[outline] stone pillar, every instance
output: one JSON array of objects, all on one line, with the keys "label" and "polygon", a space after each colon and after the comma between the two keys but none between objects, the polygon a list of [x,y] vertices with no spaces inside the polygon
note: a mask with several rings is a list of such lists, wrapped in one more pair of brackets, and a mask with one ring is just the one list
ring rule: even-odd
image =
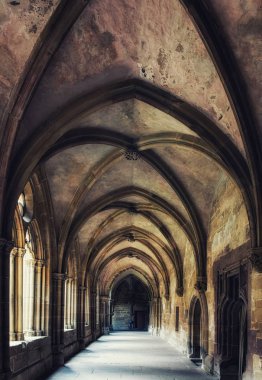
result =
[{"label": "stone pillar", "polygon": [[114,310],[113,312],[114,301],[115,300],[111,299],[109,301],[109,330],[111,331],[113,330],[112,321],[113,314]]},{"label": "stone pillar", "polygon": [[92,335],[92,339],[95,340],[96,340],[96,299],[97,295],[96,292],[92,292],[91,295],[91,311],[90,320]]},{"label": "stone pillar", "polygon": [[87,289],[85,286],[81,286],[80,288],[79,286],[80,294],[80,301],[82,306],[81,309],[81,324],[82,328],[81,329],[83,338],[85,336],[85,332],[86,316],[86,311],[87,313],[86,306]]},{"label": "stone pillar", "polygon": [[109,334],[109,322],[110,308],[109,297],[107,296],[100,296],[100,314],[102,317],[101,324],[102,322],[102,333],[105,334]]},{"label": "stone pillar", "polygon": [[74,328],[75,330],[76,324],[76,280],[74,279],[72,280],[71,291],[72,296],[71,307],[71,318],[70,322],[71,328]]},{"label": "stone pillar", "polygon": [[52,297],[52,340],[53,360],[54,366],[58,367],[64,364],[64,356],[63,352],[64,346],[64,301],[65,275],[61,273],[53,273],[52,276],[52,293],[51,291]]},{"label": "stone pillar", "polygon": [[0,239],[0,302],[1,306],[0,319],[0,380],[9,379],[11,374],[10,369],[9,344],[9,277],[10,257],[10,253],[13,247],[13,243],[4,239]]},{"label": "stone pillar", "polygon": [[42,333],[41,322],[41,315],[43,311],[41,310],[42,302],[42,279],[43,275],[42,275],[44,264],[44,260],[38,259],[37,259],[35,263],[35,307],[34,324],[35,332],[37,336],[41,336],[43,332]]},{"label": "stone pillar", "polygon": [[16,249],[12,249],[11,253],[10,254],[10,305],[9,312],[10,316],[9,317],[10,327],[9,332],[10,330],[10,340],[12,341],[16,340],[15,325],[15,261]]},{"label": "stone pillar", "polygon": [[[49,330],[48,325],[49,327],[49,319],[50,319],[48,315],[46,315],[46,311],[48,310],[47,299],[47,294],[46,283],[49,284],[49,281],[46,281],[46,280],[47,272],[47,265],[45,264],[42,269],[42,273],[41,282],[42,283],[41,290],[41,314],[40,318],[41,322],[41,330],[44,334],[45,333]],[[49,298],[48,301],[49,303]]]},{"label": "stone pillar", "polygon": [[77,316],[77,333],[80,346],[83,349],[85,346],[84,340],[85,334],[85,314],[86,294],[86,287],[84,286],[78,286],[78,295],[77,299],[78,299],[77,305],[78,309]]},{"label": "stone pillar", "polygon": [[25,249],[23,248],[16,248],[15,265],[15,295],[16,293],[15,302],[15,322],[16,340],[23,340],[24,338],[23,325],[23,258],[25,253]]},{"label": "stone pillar", "polygon": [[158,298],[156,297],[154,297],[152,303],[152,312],[153,316],[152,314],[153,328],[153,333],[156,334],[158,333],[158,307],[157,303]]},{"label": "stone pillar", "polygon": [[34,307],[35,284],[35,261],[34,259],[30,261],[29,270],[29,282],[30,286],[29,288],[29,292],[28,319],[28,328],[27,335],[29,336],[33,336],[35,335],[34,326],[34,316],[35,312]]},{"label": "stone pillar", "polygon": [[66,300],[67,298],[66,309],[67,309],[66,316],[66,328],[70,329],[71,327],[71,293],[72,278],[67,277],[67,284],[66,289],[67,293]]},{"label": "stone pillar", "polygon": [[161,298],[159,297],[157,297],[156,307],[157,311],[157,327],[156,334],[159,335],[160,335],[161,325]]}]

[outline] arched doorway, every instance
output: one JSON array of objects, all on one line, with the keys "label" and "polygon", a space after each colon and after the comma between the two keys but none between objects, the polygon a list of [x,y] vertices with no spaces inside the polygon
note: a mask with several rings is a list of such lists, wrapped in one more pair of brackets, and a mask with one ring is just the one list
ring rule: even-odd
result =
[{"label": "arched doorway", "polygon": [[231,275],[228,275],[226,279],[226,294],[220,307],[220,317],[218,323],[218,336],[220,359],[220,376],[221,380],[241,380],[243,372],[245,371],[246,364],[247,330],[247,308],[245,300],[240,290],[240,284],[239,273]]},{"label": "arched doorway", "polygon": [[132,275],[129,275],[120,282],[112,292],[112,304],[113,308],[112,325],[112,330],[131,330],[144,331],[148,330],[149,318],[149,293],[146,287],[139,279]]},{"label": "arched doorway", "polygon": [[200,300],[196,297],[194,297],[191,303],[189,319],[189,355],[192,360],[201,360],[201,327],[202,329],[201,322],[201,313],[202,315]]}]

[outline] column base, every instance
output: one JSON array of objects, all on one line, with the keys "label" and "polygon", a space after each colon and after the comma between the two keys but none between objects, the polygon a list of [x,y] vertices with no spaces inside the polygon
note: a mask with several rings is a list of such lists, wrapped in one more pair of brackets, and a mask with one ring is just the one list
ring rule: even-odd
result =
[{"label": "column base", "polygon": [[82,338],[80,339],[79,340],[79,349],[81,350],[85,349],[85,342],[83,338]]},{"label": "column base", "polygon": [[10,341],[15,341],[16,339],[16,333],[10,333],[9,336]]},{"label": "column base", "polygon": [[64,347],[63,345],[56,345],[58,346],[53,346],[53,368],[57,368],[64,365],[64,355],[63,351]]},{"label": "column base", "polygon": [[110,329],[109,331],[109,327],[103,327],[102,332],[104,335],[109,335]]},{"label": "column base", "polygon": [[24,333],[16,333],[16,339],[17,341],[21,341],[24,340]]},{"label": "column base", "polygon": [[25,332],[27,333],[23,334],[27,337],[32,337],[36,335],[34,330],[30,330],[28,331]]}]

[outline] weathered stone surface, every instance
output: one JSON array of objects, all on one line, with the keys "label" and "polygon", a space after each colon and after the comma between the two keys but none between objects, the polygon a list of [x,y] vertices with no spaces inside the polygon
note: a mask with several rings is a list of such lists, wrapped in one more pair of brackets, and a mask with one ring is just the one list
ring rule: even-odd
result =
[{"label": "weathered stone surface", "polygon": [[[49,114],[59,107],[63,106],[71,99],[76,97],[93,88],[103,85],[107,82],[121,80],[132,77],[138,77],[151,81],[157,85],[168,89],[180,97],[195,105],[206,113],[236,144],[243,154],[243,147],[234,116],[221,82],[214,66],[200,38],[185,11],[178,1],[166,1],[164,7],[159,7],[158,1],[146,1],[142,2],[134,1],[119,1],[112,3],[108,1],[98,1],[90,3],[68,36],[54,59],[41,83],[26,120],[27,130],[20,133],[27,134]],[[21,143],[24,136],[20,135]]]}]

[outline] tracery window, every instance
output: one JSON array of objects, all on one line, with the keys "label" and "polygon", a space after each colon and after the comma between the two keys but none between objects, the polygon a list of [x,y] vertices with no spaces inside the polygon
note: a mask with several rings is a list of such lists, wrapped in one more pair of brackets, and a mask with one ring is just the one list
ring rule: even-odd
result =
[{"label": "tracery window", "polygon": [[30,230],[28,227],[26,234],[25,253],[23,259],[23,327],[25,335],[29,336],[34,335],[34,304],[35,276],[35,259],[33,249],[32,237],[31,236]]},{"label": "tracery window", "polygon": [[[15,246],[10,255],[10,341],[23,340],[30,336],[43,335],[44,329],[44,317],[45,307],[43,302],[45,291],[44,285],[45,283],[45,261],[43,256],[43,252],[40,233],[37,222],[33,217],[33,205],[32,192],[28,183],[25,189],[25,193],[22,193],[18,199],[13,228],[13,238]],[[28,206],[26,198],[30,201]]]}]

